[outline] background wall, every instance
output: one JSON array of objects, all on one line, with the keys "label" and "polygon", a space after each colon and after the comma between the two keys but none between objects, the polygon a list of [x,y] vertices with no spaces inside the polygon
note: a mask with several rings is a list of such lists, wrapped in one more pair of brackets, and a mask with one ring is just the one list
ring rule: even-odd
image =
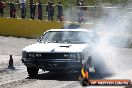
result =
[{"label": "background wall", "polygon": [[43,21],[34,20],[20,19],[3,18],[0,18],[0,35],[9,36],[21,37],[32,38],[36,38],[43,34],[43,32],[49,29],[55,28],[59,28],[63,27],[63,23],[59,22]]}]

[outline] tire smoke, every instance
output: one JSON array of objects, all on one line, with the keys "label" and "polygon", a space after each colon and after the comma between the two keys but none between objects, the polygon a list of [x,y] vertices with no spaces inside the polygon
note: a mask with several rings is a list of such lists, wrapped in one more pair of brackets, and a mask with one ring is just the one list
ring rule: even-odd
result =
[{"label": "tire smoke", "polygon": [[[114,73],[119,73],[127,70],[131,68],[132,68],[131,61],[129,55],[127,55],[127,50],[129,50],[132,46],[132,32],[131,28],[132,16],[125,10],[128,8],[117,7],[115,8],[105,8],[104,7],[102,16],[98,19],[97,20],[96,22],[94,31],[98,34],[98,40],[96,37],[95,40],[97,40],[95,46],[94,45],[94,50],[99,56],[103,61],[108,68],[106,69],[102,69],[102,71],[110,71]],[[98,59],[97,57],[96,59]]]},{"label": "tire smoke", "polygon": [[[98,7],[96,13],[96,18],[94,17],[95,15],[85,15],[86,19],[85,17],[85,23],[89,23],[94,22],[94,28],[92,28],[94,32],[97,35],[90,41],[94,44],[91,44],[92,46],[93,57],[99,62],[96,63],[104,64],[108,67],[107,68],[100,70],[105,73],[106,72],[119,73],[127,70],[132,68],[132,65],[131,54],[128,55],[132,50],[130,50],[132,46],[132,32],[131,28],[132,18],[132,11],[128,10],[130,8],[121,7],[117,6],[115,7]],[[76,21],[78,20],[77,13],[71,14],[73,13],[72,11],[68,9],[68,11],[66,11],[66,18],[64,19],[68,19]],[[85,11],[85,14],[91,13],[90,12],[90,11]],[[91,21],[92,18],[95,21]],[[81,29],[82,27],[83,23],[82,25],[81,23]],[[67,25],[67,22],[64,24]],[[87,28],[86,26],[83,28]],[[94,14],[94,10],[93,13]],[[73,18],[70,18],[71,17]],[[87,38],[88,40],[88,37]],[[101,60],[103,61],[100,61]]]}]

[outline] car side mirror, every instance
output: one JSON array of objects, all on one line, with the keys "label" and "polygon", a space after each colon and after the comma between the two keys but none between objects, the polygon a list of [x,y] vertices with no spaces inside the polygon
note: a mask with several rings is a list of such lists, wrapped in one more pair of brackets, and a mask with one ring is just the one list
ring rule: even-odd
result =
[{"label": "car side mirror", "polygon": [[37,42],[41,42],[42,37],[38,37],[40,38],[37,38]]}]

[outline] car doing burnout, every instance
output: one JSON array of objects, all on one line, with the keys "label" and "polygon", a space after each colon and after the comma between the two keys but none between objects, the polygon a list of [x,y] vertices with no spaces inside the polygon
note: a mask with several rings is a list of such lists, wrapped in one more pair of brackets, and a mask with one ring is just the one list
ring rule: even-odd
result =
[{"label": "car doing burnout", "polygon": [[32,77],[36,76],[38,74],[38,70],[41,69],[45,71],[57,72],[60,71],[70,71],[74,70],[77,71],[81,70],[82,66],[86,64],[90,64],[91,62],[90,60],[91,58],[89,50],[90,42],[92,38],[91,33],[92,35],[91,30],[85,29],[52,29],[47,31],[38,39],[37,43],[30,45],[26,47],[22,50],[22,62],[26,65],[29,76]]}]

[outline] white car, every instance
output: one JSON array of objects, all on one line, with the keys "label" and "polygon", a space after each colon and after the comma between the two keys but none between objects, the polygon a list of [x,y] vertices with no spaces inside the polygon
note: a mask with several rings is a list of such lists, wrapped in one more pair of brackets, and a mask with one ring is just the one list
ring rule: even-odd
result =
[{"label": "white car", "polygon": [[26,47],[22,50],[22,61],[27,67],[27,71],[29,75],[29,77],[33,77],[37,75],[38,74],[38,70],[41,69],[48,71],[54,72],[63,71],[67,71],[75,70],[80,71],[82,67],[82,66],[86,64],[90,66],[91,60],[92,59],[90,55],[90,45],[92,37],[92,30],[84,29],[53,29],[46,31],[39,39],[37,43],[30,45]]}]

